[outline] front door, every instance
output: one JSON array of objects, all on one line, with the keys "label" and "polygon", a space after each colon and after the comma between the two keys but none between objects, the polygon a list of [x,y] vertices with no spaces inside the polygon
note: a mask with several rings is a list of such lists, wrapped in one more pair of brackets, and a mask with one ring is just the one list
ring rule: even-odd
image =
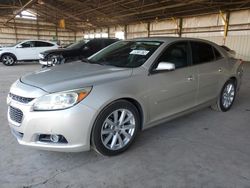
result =
[{"label": "front door", "polygon": [[168,71],[160,72],[154,71],[148,78],[149,84],[149,88],[150,122],[153,122],[175,114],[186,110],[194,106],[197,89],[197,75],[195,71],[190,65],[190,48],[188,42],[181,42],[177,42],[169,46],[158,59],[154,67],[156,68],[158,63],[163,62],[167,62],[175,64],[175,71]]},{"label": "front door", "polygon": [[20,44],[16,47],[16,51],[17,59],[20,60],[30,60],[37,59],[36,56],[37,58],[36,52],[35,45],[34,41],[26,41],[28,42],[24,42]]}]

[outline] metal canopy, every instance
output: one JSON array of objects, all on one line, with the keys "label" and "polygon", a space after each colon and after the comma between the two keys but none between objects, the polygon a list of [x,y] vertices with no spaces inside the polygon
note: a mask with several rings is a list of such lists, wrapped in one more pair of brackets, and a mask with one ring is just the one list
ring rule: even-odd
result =
[{"label": "metal canopy", "polygon": [[12,19],[22,10],[29,9],[36,13],[38,17],[38,19],[57,24],[60,19],[64,19],[67,27],[76,30],[94,29],[104,27],[116,25],[125,25],[131,23],[140,23],[174,17],[175,18],[214,13],[219,13],[220,10],[227,11],[237,10],[250,8],[250,0],[14,0],[10,1],[2,0],[0,3],[0,16],[8,18],[8,22],[14,21]]}]

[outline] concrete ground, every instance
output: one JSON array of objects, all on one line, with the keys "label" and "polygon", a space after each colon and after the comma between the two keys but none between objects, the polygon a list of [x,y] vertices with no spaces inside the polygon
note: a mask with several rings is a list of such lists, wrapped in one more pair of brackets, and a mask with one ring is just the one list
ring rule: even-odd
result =
[{"label": "concrete ground", "polygon": [[250,187],[250,68],[250,63],[245,65],[245,71],[244,80],[240,94],[231,110],[225,113],[217,112],[211,110],[207,108],[200,111],[158,126],[142,132],[132,147],[126,152],[121,155],[114,157],[104,157],[97,154],[93,151],[78,153],[62,153],[36,150],[20,146],[10,132],[6,117],[7,106],[6,105],[6,98],[10,85],[23,74],[39,69],[41,67],[35,63],[25,63],[11,67],[0,65],[0,163],[0,188],[31,187],[36,187],[45,188],[49,187],[72,188],[76,188],[81,187],[86,188],[111,187],[109,188],[126,187],[153,187],[157,188],[170,187],[186,187],[221,188]]}]

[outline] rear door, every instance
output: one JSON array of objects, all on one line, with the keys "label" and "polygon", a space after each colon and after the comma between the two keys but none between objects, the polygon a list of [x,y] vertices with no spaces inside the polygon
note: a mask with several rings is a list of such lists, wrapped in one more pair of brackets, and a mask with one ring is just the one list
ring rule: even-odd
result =
[{"label": "rear door", "polygon": [[56,45],[48,42],[40,41],[34,41],[35,43],[35,52],[36,56],[35,54],[35,59],[39,59],[39,53],[43,52],[47,50],[56,49]]},{"label": "rear door", "polygon": [[219,85],[219,81],[222,75],[222,71],[223,63],[224,61],[222,56],[219,51],[216,50],[213,46],[209,44],[204,42],[199,42],[193,41],[191,42],[192,56],[192,66],[197,69],[198,75],[198,89],[196,102],[197,104],[201,104],[209,101],[212,100],[217,97],[218,93]]},{"label": "rear door", "polygon": [[[195,98],[197,90],[197,84],[196,73],[190,68],[191,60],[191,54],[189,43],[184,41],[182,41],[169,45],[163,53],[159,58],[153,68],[153,72],[148,78],[150,91],[149,98],[150,112],[151,122],[153,122],[175,114],[187,110],[195,105]],[[170,71],[158,72],[154,70],[160,62],[167,62],[175,64],[176,69],[174,71]]]}]

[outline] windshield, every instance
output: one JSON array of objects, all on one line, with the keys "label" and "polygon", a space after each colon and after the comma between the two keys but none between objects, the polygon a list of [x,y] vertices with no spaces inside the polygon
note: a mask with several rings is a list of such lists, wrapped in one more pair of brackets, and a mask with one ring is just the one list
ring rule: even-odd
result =
[{"label": "windshield", "polygon": [[70,45],[67,47],[65,48],[80,48],[85,44],[89,42],[89,40],[82,40],[80,41],[79,41]]},{"label": "windshield", "polygon": [[117,42],[110,46],[104,49],[104,50],[89,58],[90,63],[96,63],[104,65],[108,65],[120,67],[126,67],[131,68],[138,67],[145,63],[147,59],[151,56],[162,43],[163,42],[153,41],[119,41],[121,42]]}]

